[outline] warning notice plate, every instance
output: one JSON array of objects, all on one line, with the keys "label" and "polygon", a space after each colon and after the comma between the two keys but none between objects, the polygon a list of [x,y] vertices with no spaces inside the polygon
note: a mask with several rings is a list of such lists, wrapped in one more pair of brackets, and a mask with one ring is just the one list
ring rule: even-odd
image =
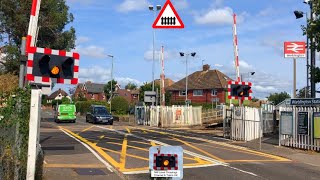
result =
[{"label": "warning notice plate", "polygon": [[155,171],[156,170],[152,170],[151,173],[151,177],[180,177],[180,170],[162,170],[164,171],[159,170]]}]

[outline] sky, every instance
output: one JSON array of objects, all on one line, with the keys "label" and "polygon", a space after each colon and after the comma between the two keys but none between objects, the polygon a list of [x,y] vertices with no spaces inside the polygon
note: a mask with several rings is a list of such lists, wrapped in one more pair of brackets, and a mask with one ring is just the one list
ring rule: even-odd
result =
[{"label": "sky", "polygon": [[[186,71],[186,57],[180,57],[179,52],[191,53],[196,51],[196,57],[188,59],[188,74],[202,69],[202,63],[211,65],[211,69],[217,69],[234,79],[236,78],[234,63],[234,56],[232,24],[232,13],[237,14],[238,21],[237,28],[240,65],[240,71],[245,81],[253,82],[253,97],[264,98],[271,93],[285,91],[291,94],[293,85],[293,59],[284,58],[283,51],[283,42],[288,41],[305,41],[306,37],[302,33],[301,26],[306,24],[306,18],[296,19],[292,11],[299,10],[309,13],[309,7],[300,0],[270,0],[266,1],[248,0],[205,0],[199,1],[171,0],[185,26],[185,29],[155,29],[155,44],[156,55],[155,66],[155,80],[160,78],[159,50],[164,46],[165,76],[177,81],[185,77]],[[66,0],[75,18],[74,22],[69,25],[75,27],[77,38],[75,51],[81,54],[80,65],[80,82],[91,81],[97,83],[105,83],[111,80],[111,70],[112,60],[108,55],[114,55],[114,77],[123,88],[129,81],[141,85],[145,82],[152,82],[153,30],[152,25],[155,19],[153,13],[148,9],[148,5],[164,5],[165,0]],[[306,59],[297,59],[297,89],[306,86]],[[56,85],[53,91],[58,88],[67,89],[71,86]],[[249,74],[249,72],[255,72],[254,76]]]}]

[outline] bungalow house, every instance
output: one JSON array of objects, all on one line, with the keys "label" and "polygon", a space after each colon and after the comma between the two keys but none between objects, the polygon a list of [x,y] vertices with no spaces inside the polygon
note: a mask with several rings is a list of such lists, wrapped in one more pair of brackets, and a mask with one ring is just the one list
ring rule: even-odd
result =
[{"label": "bungalow house", "polygon": [[47,102],[50,103],[54,100],[62,100],[62,98],[67,97],[65,98],[71,99],[69,96],[64,90],[60,89],[54,92],[49,96],[48,95]]},{"label": "bungalow house", "polygon": [[[228,80],[233,80],[218,70],[210,70],[210,66],[207,64],[203,66],[202,71],[197,71],[193,73],[188,76],[188,86],[187,99],[194,103],[210,103],[215,100],[219,103],[225,103],[227,96]],[[174,103],[181,102],[185,102],[186,94],[186,78],[183,78],[166,89],[172,94],[171,98],[171,102]]]},{"label": "bungalow house", "polygon": [[90,81],[88,81],[84,83],[79,83],[75,90],[74,97],[77,99],[82,98],[80,97],[87,99],[87,100],[102,101],[106,101],[106,97],[104,91],[104,86],[106,85],[102,84],[93,83]]}]

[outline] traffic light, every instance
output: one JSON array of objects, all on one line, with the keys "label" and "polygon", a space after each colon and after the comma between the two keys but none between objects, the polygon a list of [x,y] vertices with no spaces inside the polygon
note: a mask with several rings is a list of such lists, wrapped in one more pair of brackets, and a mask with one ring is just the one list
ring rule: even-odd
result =
[{"label": "traffic light", "polygon": [[34,55],[33,64],[33,68],[32,75],[35,76],[48,77],[52,78],[67,79],[73,79],[74,77],[74,62],[75,62],[74,58],[65,56],[51,55],[46,54],[42,53],[35,53]]},{"label": "traffic light", "polygon": [[252,94],[251,87],[251,83],[245,82],[238,82],[230,81],[228,84],[228,98],[231,99],[242,99],[251,100],[251,92]]},{"label": "traffic light", "polygon": [[178,165],[177,164],[177,160],[178,160],[176,156],[172,155],[163,156],[159,154],[159,155],[156,156],[155,163],[155,168],[164,170],[165,169],[176,169]]}]

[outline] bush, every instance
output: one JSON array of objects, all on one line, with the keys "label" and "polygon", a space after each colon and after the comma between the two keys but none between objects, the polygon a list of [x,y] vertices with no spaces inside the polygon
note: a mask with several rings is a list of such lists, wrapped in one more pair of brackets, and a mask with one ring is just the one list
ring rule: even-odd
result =
[{"label": "bush", "polygon": [[112,111],[116,113],[114,114],[120,115],[127,114],[127,113],[129,110],[129,104],[127,100],[123,97],[118,96],[112,99]]},{"label": "bush", "polygon": [[10,92],[8,91],[3,94],[3,92],[0,92],[0,116],[4,116],[0,121],[0,165],[4,168],[1,175],[1,169],[0,172],[0,179],[14,179],[13,175],[14,169],[14,163],[19,167],[19,177],[25,177],[26,175],[28,142],[29,127],[30,99],[31,94],[30,89],[25,90],[17,89]]},{"label": "bush", "polygon": [[106,103],[108,102],[92,101],[78,101],[75,103],[77,112],[81,114],[81,115],[85,115],[89,110],[89,107],[92,105],[102,105],[107,106],[105,107],[109,109],[110,106]]}]

